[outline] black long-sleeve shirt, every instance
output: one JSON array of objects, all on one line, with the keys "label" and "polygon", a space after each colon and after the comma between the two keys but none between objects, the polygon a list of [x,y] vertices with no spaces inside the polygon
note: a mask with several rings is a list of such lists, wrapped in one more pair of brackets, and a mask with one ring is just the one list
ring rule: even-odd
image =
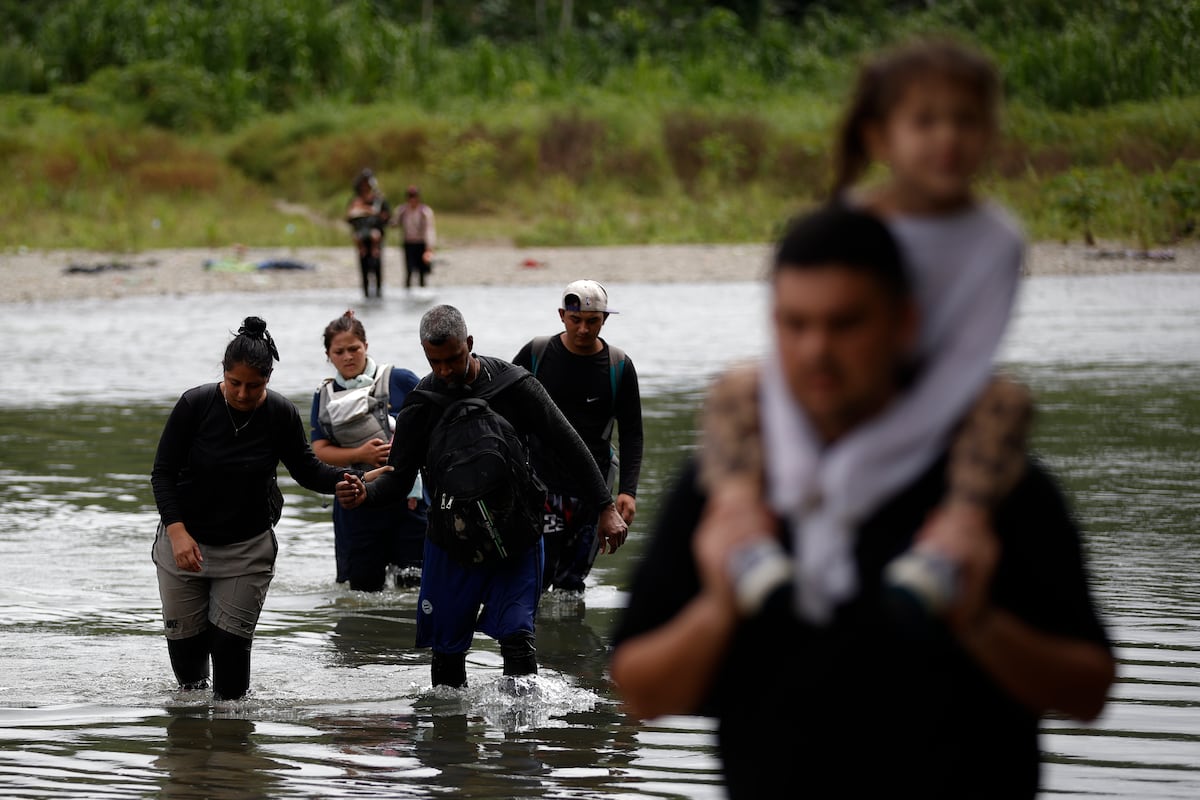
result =
[{"label": "black long-sleeve shirt", "polygon": [[347,470],[323,464],[311,451],[298,411],[289,399],[269,389],[262,405],[249,414],[228,409],[217,383],[194,387],[182,395],[171,412],[160,437],[151,476],[155,500],[164,526],[183,521],[195,541],[216,546],[246,540],[263,532],[273,524],[270,501],[278,465],[281,461],[295,480],[309,490],[330,494]]},{"label": "black long-sleeve shirt", "polygon": [[[609,345],[601,339],[603,346],[599,353],[579,356],[567,350],[558,335],[553,335],[547,344],[535,376],[587,445],[602,473],[608,473],[611,456],[611,445],[608,437],[610,422],[615,418],[618,441],[619,471],[618,492],[636,497],[643,454],[643,430],[639,383],[632,360],[626,356],[614,397],[610,368]],[[534,441],[534,466],[550,490],[562,494],[574,495],[574,473],[557,463],[555,450]],[[523,346],[513,360],[515,364],[532,370],[532,341]]]},{"label": "black long-sleeve shirt", "polygon": [[[580,437],[539,382],[530,378],[510,385],[489,401],[493,409],[511,423],[518,433],[526,436],[533,435],[555,449],[564,463],[579,479],[581,499],[599,509],[612,501],[611,493],[595,461]],[[382,474],[367,486],[368,503],[406,496],[419,470],[425,466],[430,432],[442,412],[440,405],[420,396],[420,389],[453,396],[457,393],[430,374],[425,376],[407,398],[396,419],[396,428],[388,463],[393,467],[393,472]],[[472,385],[475,389],[507,370],[522,369],[500,359],[478,355],[481,370]],[[426,485],[431,497],[437,493],[434,477],[426,475]],[[469,397],[476,392],[456,390]]]}]

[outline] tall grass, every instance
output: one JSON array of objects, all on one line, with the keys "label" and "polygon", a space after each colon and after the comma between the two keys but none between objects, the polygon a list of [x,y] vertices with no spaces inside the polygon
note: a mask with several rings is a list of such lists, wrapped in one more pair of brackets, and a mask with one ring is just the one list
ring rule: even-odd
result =
[{"label": "tall grass", "polygon": [[[1200,153],[1200,7],[1194,0],[1095,0],[946,0],[902,13],[883,1],[863,3],[852,16],[816,3],[798,20],[766,14],[753,29],[728,10],[668,1],[579,2],[580,25],[559,36],[516,25],[506,33],[490,5],[469,19],[440,18],[431,33],[422,29],[391,0],[55,0],[37,19],[0,27],[0,162],[19,191],[0,195],[0,245],[141,247],[159,244],[320,244],[344,242],[338,224],[353,175],[369,165],[392,194],[416,182],[460,241],[505,230],[516,241],[541,244],[743,240],[767,237],[781,216],[824,195],[828,182],[830,134],[860,55],[897,38],[935,30],[969,36],[991,52],[1002,67],[1010,103],[988,187],[1020,210],[1035,235],[1116,237],[1149,242],[1194,234],[1196,206],[1190,187]],[[277,197],[303,203],[332,221],[322,226],[275,211]]]},{"label": "tall grass", "polygon": [[[823,197],[828,185],[832,132],[840,107],[831,97],[779,93],[749,107],[736,103],[695,106],[593,90],[578,105],[564,101],[531,107],[519,99],[433,113],[410,104],[351,105],[325,102],[253,120],[228,135],[186,135],[130,122],[119,115],[65,107],[47,98],[0,99],[0,163],[16,190],[0,194],[0,246],[83,247],[123,250],[162,246],[222,246],[233,242],[269,246],[345,244],[341,220],[353,176],[370,166],[394,201],[407,183],[421,184],[426,199],[447,219],[441,230],[450,241],[494,240],[498,234],[524,244],[608,244],[626,242],[762,241],[786,215]],[[1195,235],[1200,175],[1200,97],[1072,114],[1012,103],[1007,112],[1003,141],[984,183],[988,191],[1011,203],[1037,237],[1122,239],[1149,244]],[[327,220],[323,225],[276,210],[278,198],[305,205]]]}]

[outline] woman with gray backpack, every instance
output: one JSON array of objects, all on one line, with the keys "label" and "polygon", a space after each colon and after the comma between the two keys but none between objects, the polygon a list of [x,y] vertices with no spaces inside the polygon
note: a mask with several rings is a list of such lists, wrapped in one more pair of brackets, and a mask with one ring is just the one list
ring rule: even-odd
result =
[{"label": "woman with gray backpack", "polygon": [[[370,470],[386,465],[391,448],[395,415],[419,380],[413,371],[375,362],[369,355],[365,327],[350,309],[329,323],[324,330],[324,351],[337,372],[318,387],[313,397],[310,416],[312,449],[326,464]],[[388,566],[397,568],[396,585],[407,588],[419,584],[428,505],[419,476],[404,500],[364,509],[345,509],[335,502],[332,513],[335,546],[336,580],[357,591],[381,591],[386,583]]]}]

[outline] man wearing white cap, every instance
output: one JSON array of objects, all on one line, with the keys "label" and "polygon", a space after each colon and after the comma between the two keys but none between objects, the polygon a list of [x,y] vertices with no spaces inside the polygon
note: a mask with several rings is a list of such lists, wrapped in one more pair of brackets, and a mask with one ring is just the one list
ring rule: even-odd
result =
[{"label": "man wearing white cap", "polygon": [[[594,280],[576,280],[565,288],[558,312],[565,329],[556,335],[535,337],[520,350],[512,362],[531,371],[585,442],[610,485],[617,480],[616,508],[628,526],[636,512],[636,495],[643,450],[642,418],[639,387],[633,363],[625,353],[599,336],[611,310],[606,289]],[[532,442],[534,467],[548,488],[544,535],[546,557],[543,588],[581,592],[600,548],[595,525],[599,509],[588,507],[577,485],[579,479],[558,464],[552,450]],[[611,444],[614,428],[618,431],[619,454]],[[609,552],[615,552],[618,546],[610,544]]]}]

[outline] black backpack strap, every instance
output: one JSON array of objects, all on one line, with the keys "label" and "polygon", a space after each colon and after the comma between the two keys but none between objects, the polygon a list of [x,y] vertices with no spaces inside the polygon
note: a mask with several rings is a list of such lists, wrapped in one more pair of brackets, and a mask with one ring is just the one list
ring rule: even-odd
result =
[{"label": "black backpack strap", "polygon": [[606,342],[609,352],[609,361],[610,383],[614,405],[615,406],[617,393],[620,385],[623,374],[626,361],[626,354],[622,349]]},{"label": "black backpack strap", "polygon": [[531,340],[531,354],[530,352],[531,366],[529,372],[535,376],[537,375],[538,368],[548,346],[551,336],[539,336]]},{"label": "black backpack strap", "polygon": [[450,395],[426,389],[414,389],[411,393],[432,401],[443,409],[455,402],[469,398],[475,398],[489,400],[497,395],[505,389],[526,377],[530,377],[529,372],[519,367],[511,367],[495,376],[478,390],[469,394],[457,395]]},{"label": "black backpack strap", "polygon": [[530,376],[529,372],[519,367],[511,366],[493,377],[481,389],[470,396],[489,400],[499,394],[505,389],[523,379]]},{"label": "black backpack strap", "polygon": [[626,353],[620,348],[605,342],[609,355],[609,375],[613,404],[610,416],[601,435],[602,439],[606,442],[610,442],[617,421],[616,416],[617,395],[623,374],[626,361]]},{"label": "black backpack strap", "polygon": [[422,398],[429,401],[442,408],[444,408],[456,400],[461,398],[448,396],[444,394],[428,389],[415,388],[409,392],[409,396],[414,396]]}]

